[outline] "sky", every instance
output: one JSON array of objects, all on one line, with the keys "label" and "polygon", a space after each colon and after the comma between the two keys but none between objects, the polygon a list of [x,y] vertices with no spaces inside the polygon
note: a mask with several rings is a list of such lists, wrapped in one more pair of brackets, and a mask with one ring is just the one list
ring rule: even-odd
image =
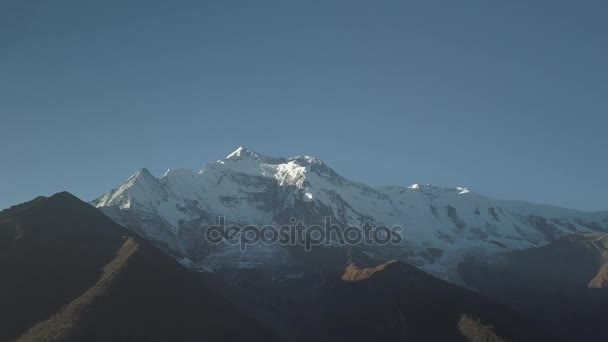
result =
[{"label": "sky", "polygon": [[202,165],[221,159],[241,145],[267,156],[311,155],[323,160],[343,176],[372,185],[409,185],[415,183],[465,187],[495,198],[524,200],[586,210],[608,210],[608,62],[608,3],[604,1],[356,1],[164,1],[0,0],[0,209],[64,189],[88,201],[116,187],[143,166],[159,177],[167,168],[199,169]]}]

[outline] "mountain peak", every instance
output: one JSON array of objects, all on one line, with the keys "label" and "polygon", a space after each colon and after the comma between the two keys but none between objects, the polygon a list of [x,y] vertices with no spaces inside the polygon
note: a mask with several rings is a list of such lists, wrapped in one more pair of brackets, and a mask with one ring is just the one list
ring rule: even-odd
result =
[{"label": "mountain peak", "polygon": [[258,159],[263,160],[268,158],[256,152],[250,150],[243,146],[239,146],[236,150],[228,155],[227,155],[225,159],[232,160],[237,160],[242,159],[247,157],[255,159]]},{"label": "mountain peak", "polygon": [[290,158],[289,160],[295,161],[311,165],[325,165],[325,163],[321,160],[311,156],[306,155],[302,156],[298,156]]},{"label": "mountain peak", "polygon": [[138,170],[125,182],[132,184],[136,182],[138,182],[145,181],[143,182],[151,181],[155,181],[156,179],[149,171],[149,170],[145,168],[142,168]]},{"label": "mountain peak", "polygon": [[82,213],[88,213],[92,215],[96,215],[101,214],[96,210],[90,210],[92,207],[88,204],[69,192],[65,191],[61,191],[50,196],[39,196],[32,200],[13,206],[8,209],[1,211],[0,215],[11,215],[20,212],[28,212],[31,214],[33,210],[38,215],[51,215],[48,213],[59,212],[66,210],[71,211],[82,210]]},{"label": "mountain peak", "polygon": [[283,158],[275,158],[266,156],[251,150],[243,146],[239,146],[235,151],[226,156],[224,160],[237,161],[246,159],[253,160],[265,163],[272,164],[276,164],[283,163],[287,160]]},{"label": "mountain peak", "polygon": [[140,168],[135,174],[136,176],[151,177],[153,177],[147,168]]},{"label": "mountain peak", "polygon": [[244,155],[252,154],[252,151],[249,151],[246,147],[242,146],[239,146],[236,150],[226,156],[226,159],[231,159],[240,157]]}]

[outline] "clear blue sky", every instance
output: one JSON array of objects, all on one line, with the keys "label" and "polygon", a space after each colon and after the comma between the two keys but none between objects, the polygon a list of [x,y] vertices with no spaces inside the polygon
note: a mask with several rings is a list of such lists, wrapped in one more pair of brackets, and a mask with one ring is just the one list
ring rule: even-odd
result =
[{"label": "clear blue sky", "polygon": [[168,168],[198,169],[202,164],[220,159],[241,145],[270,156],[313,155],[325,161],[344,176],[374,185],[425,183],[449,186],[468,186],[471,190],[497,198],[526,200],[588,210],[608,209],[608,19],[608,6],[605,1],[325,1],[60,1],[0,0],[0,208],[65,189],[88,201],[118,185],[142,166],[159,176]]}]

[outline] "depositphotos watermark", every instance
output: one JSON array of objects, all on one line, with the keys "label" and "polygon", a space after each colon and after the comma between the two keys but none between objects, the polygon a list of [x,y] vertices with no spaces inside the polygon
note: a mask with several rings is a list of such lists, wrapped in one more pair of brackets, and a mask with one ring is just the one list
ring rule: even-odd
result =
[{"label": "depositphotos watermark", "polygon": [[392,244],[397,245],[402,242],[402,226],[392,226],[380,225],[376,226],[369,222],[365,222],[362,226],[353,225],[343,226],[333,224],[330,217],[323,217],[323,225],[306,225],[292,217],[289,225],[267,225],[263,226],[249,225],[243,226],[231,224],[225,225],[225,218],[220,216],[216,225],[208,226],[204,235],[206,242],[213,244],[228,243],[234,245],[238,244],[243,252],[249,245],[262,244],[270,245],[277,244],[285,246],[304,246],[305,251],[310,251],[312,246],[325,245],[385,245]]}]

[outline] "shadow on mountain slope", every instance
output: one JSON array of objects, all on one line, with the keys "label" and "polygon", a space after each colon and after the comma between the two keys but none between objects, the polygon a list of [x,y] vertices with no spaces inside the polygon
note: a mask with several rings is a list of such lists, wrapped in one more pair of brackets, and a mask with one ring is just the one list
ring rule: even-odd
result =
[{"label": "shadow on mountain slope", "polygon": [[608,291],[605,287],[608,276],[608,234],[597,234],[591,235],[571,234],[545,246],[519,251],[508,252],[492,257],[467,257],[458,268],[466,284],[496,299],[520,310],[557,334],[573,341],[586,340],[608,340],[606,309],[608,305]]},{"label": "shadow on mountain slope", "polygon": [[359,268],[352,264],[347,267],[341,279],[328,288],[324,298],[328,334],[331,339],[355,341],[377,340],[446,341],[539,341],[552,338],[534,324],[515,311],[486,297],[438,279],[412,266],[396,261],[390,262],[370,268]]},{"label": "shadow on mountain slope", "polygon": [[0,340],[41,341],[131,341],[135,340],[158,341],[176,340],[185,341],[216,340],[278,340],[269,330],[239,311],[219,294],[212,290],[193,273],[185,269],[153,246],[113,222],[99,211],[66,192],[47,198],[40,197],[32,201],[0,212],[0,294]]}]

